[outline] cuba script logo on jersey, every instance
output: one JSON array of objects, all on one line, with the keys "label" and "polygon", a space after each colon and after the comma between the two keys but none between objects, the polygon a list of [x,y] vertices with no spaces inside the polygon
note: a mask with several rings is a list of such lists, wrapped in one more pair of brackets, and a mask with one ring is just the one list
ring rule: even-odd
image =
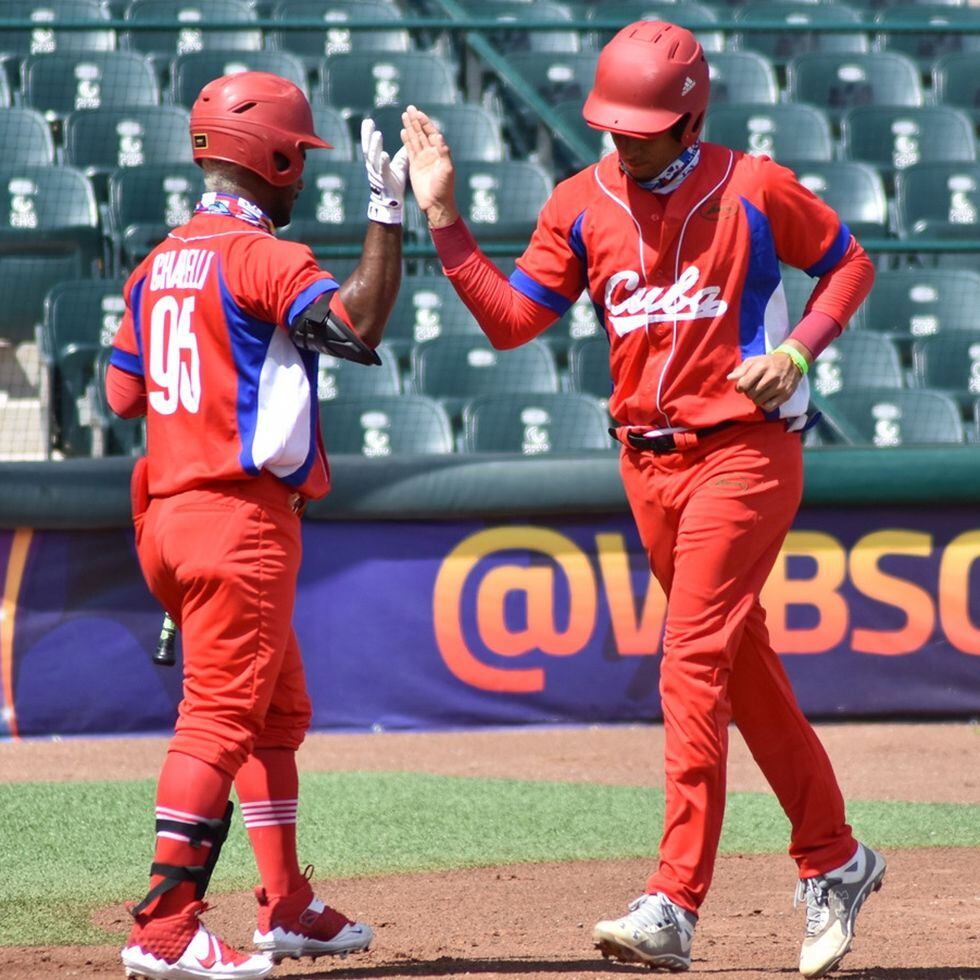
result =
[{"label": "cuba script logo on jersey", "polygon": [[640,276],[635,270],[623,270],[614,274],[607,282],[605,292],[605,306],[610,323],[619,337],[654,323],[716,318],[725,314],[728,308],[727,302],[718,298],[721,291],[720,287],[710,286],[698,289],[701,277],[700,269],[692,265],[670,286],[639,286]]}]

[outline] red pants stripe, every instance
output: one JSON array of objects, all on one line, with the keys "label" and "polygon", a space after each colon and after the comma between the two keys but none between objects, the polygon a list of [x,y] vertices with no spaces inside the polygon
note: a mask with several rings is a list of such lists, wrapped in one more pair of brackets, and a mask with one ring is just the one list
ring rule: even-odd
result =
[{"label": "red pants stripe", "polygon": [[776,422],[734,427],[710,437],[694,449],[662,456],[625,449],[620,466],[633,514],[652,569],[668,599],[660,682],[665,731],[666,813],[658,870],[649,879],[646,890],[661,892],[680,905],[696,912],[704,899],[711,881],[724,813],[729,723],[734,721],[792,823],[790,851],[803,877],[836,868],[852,855],[857,845],[845,820],[844,805],[828,756],[799,708],[780,661],[770,644],[759,596],[797,511],[802,491],[801,439]]}]

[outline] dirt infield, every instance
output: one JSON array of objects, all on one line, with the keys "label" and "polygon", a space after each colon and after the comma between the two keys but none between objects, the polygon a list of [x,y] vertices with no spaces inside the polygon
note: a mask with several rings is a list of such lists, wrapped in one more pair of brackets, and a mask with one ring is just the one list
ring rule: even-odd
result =
[{"label": "dirt infield", "polygon": [[[415,977],[552,978],[611,978],[650,971],[605,963],[590,946],[593,921],[619,913],[641,888],[651,862],[630,860],[527,865],[322,882],[317,889],[328,901],[375,924],[378,937],[373,951],[353,959],[284,964],[274,975],[345,980]],[[305,770],[408,770],[458,775],[589,781],[620,785],[661,785],[660,728],[628,726],[584,729],[312,737],[302,751]],[[885,888],[862,912],[859,935],[840,975],[861,980],[980,980],[980,849],[933,849],[891,852]],[[690,976],[724,980],[797,976],[795,965],[802,928],[802,910],[792,910],[794,868],[786,856],[721,857],[712,891],[701,915]],[[820,730],[848,796],[855,798],[980,804],[980,729],[965,725],[822,726]],[[148,777],[156,774],[166,742],[158,739],[139,739],[81,742],[0,744],[0,768],[6,781]],[[109,947],[3,949],[3,980],[38,980],[51,977],[121,977],[117,948]],[[255,907],[250,895],[221,896],[207,920],[232,943],[248,946]],[[738,735],[733,737],[730,786],[734,790],[765,789]],[[124,930],[126,913],[117,905],[96,915],[98,925]]]}]

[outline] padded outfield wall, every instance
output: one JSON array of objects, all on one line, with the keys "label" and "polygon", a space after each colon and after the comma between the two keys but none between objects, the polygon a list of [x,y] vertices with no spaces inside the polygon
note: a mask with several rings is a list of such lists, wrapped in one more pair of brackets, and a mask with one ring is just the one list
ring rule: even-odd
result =
[{"label": "padded outfield wall", "polygon": [[[523,723],[658,720],[658,684],[664,596],[651,578],[625,503],[614,457],[528,459],[468,457],[380,461],[341,457],[334,460],[335,491],[308,511],[295,623],[306,660],[318,729],[412,728]],[[980,451],[964,449],[808,451],[806,499],[764,594],[771,633],[805,709],[812,717],[977,716],[980,712]],[[129,525],[128,482],[131,459],[0,466],[0,571],[3,587],[0,645],[1,733],[12,737],[158,731],[170,728],[179,694],[179,671],[151,665],[162,614],[141,580]]]}]

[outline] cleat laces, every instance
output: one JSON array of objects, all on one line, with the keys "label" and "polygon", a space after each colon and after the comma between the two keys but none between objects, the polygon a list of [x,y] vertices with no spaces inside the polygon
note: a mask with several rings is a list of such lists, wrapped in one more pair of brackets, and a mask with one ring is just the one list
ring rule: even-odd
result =
[{"label": "cleat laces", "polygon": [[797,883],[793,904],[794,911],[802,901],[806,903],[806,916],[805,935],[809,938],[820,933],[826,926],[830,913],[830,906],[829,902],[831,885],[829,880],[820,876],[810,878],[800,879]]},{"label": "cleat laces", "polygon": [[681,921],[673,904],[664,895],[658,894],[647,894],[639,897],[629,904],[630,914],[637,926],[653,931],[673,926],[684,933],[690,932],[690,928],[687,923]]}]

